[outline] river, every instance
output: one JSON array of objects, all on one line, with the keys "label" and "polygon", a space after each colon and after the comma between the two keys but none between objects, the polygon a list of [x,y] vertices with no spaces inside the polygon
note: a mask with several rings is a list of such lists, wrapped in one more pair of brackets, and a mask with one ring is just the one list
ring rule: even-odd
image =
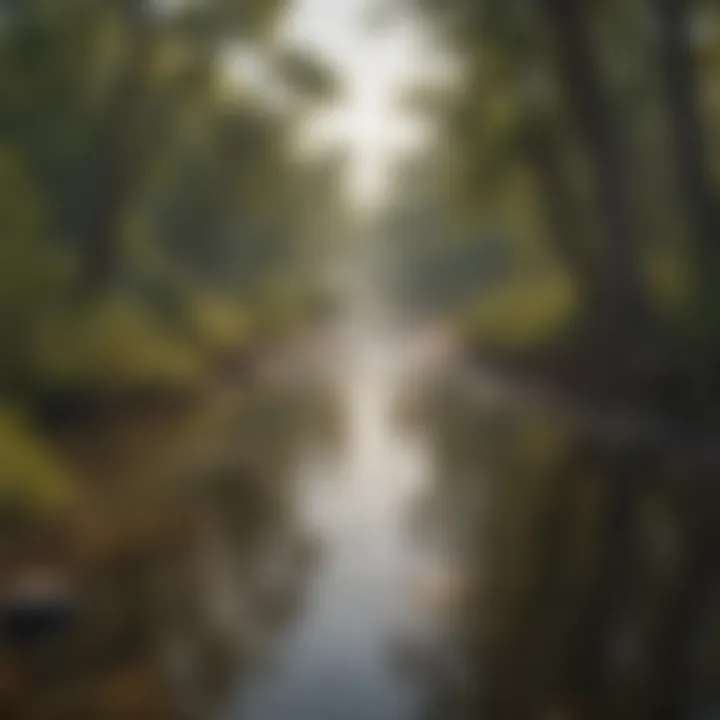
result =
[{"label": "river", "polygon": [[345,429],[341,441],[332,447],[312,448],[294,470],[298,514],[320,544],[322,560],[308,587],[305,606],[269,665],[244,680],[226,717],[253,720],[310,720],[316,718],[400,720],[419,716],[423,690],[403,673],[397,662],[405,644],[415,653],[428,653],[435,628],[418,595],[428,563],[427,551],[410,532],[410,511],[434,479],[431,452],[419,430],[411,431],[398,424],[397,409],[408,367],[402,340],[360,330],[330,356],[339,370],[333,379],[342,406]]},{"label": "river", "polygon": [[219,389],[212,400],[159,440],[159,430],[132,425],[143,466],[153,457],[153,475],[128,463],[129,443],[118,449],[124,463],[103,461],[106,472],[95,503],[106,512],[93,524],[93,545],[104,551],[77,561],[84,611],[72,630],[28,654],[23,683],[32,690],[20,703],[22,720],[80,717],[186,718],[190,720],[403,720],[477,717],[479,711],[499,717],[580,717],[580,708],[592,706],[608,717],[654,717],[658,705],[681,702],[700,711],[711,706],[718,681],[714,659],[713,563],[713,504],[696,502],[690,475],[651,454],[592,440],[573,418],[499,398],[490,385],[485,393],[470,392],[440,334],[415,335],[387,324],[346,324],[259,375]]}]

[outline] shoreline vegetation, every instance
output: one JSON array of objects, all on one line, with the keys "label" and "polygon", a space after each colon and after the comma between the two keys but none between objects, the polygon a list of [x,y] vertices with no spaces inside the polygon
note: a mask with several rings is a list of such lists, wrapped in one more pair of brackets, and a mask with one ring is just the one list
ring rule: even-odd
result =
[{"label": "shoreline vegetation", "polygon": [[[244,516],[248,534],[267,532],[280,514],[278,482],[260,480],[277,472],[231,451],[237,441],[228,425],[281,463],[283,438],[267,426],[263,431],[278,446],[270,453],[243,412],[261,414],[252,379],[255,368],[313,321],[318,290],[306,269],[314,248],[305,240],[338,170],[334,159],[304,162],[295,156],[289,139],[300,115],[330,92],[330,75],[311,59],[272,48],[272,86],[291,98],[283,108],[268,107],[266,95],[244,76],[235,75],[228,91],[231,60],[215,50],[231,35],[259,38],[278,8],[267,2],[250,2],[239,16],[229,3],[213,2],[165,13],[149,2],[85,3],[30,0],[3,8],[0,45],[0,419],[0,715],[25,720],[83,716],[178,717],[158,653],[178,626],[190,628],[200,646],[203,589],[191,566],[201,514],[220,513],[222,526],[241,523],[223,504]],[[210,677],[214,652],[219,676],[234,664],[217,643],[196,655]],[[239,496],[228,503],[224,478],[236,478]],[[264,526],[253,531],[247,513]],[[179,608],[180,596],[196,610]]]},{"label": "shoreline vegetation", "polygon": [[[74,410],[39,430],[12,417],[2,428],[14,447],[27,453],[14,465],[20,496],[3,498],[1,610],[4,624],[14,609],[50,601],[56,613],[68,602],[68,615],[55,631],[51,622],[40,633],[37,647],[30,636],[11,642],[0,659],[0,706],[8,717],[45,718],[92,710],[102,716],[120,711],[144,716],[176,718],[183,690],[173,687],[173,674],[161,656],[166,632],[187,631],[188,619],[173,625],[180,592],[190,596],[184,600],[204,604],[203,595],[214,590],[193,576],[192,560],[203,537],[203,522],[213,516],[219,527],[245,525],[239,547],[254,546],[253,532],[263,533],[262,524],[281,511],[285,465],[292,460],[298,429],[316,421],[322,402],[309,415],[304,396],[312,390],[298,387],[293,378],[264,378],[262,367],[298,349],[296,341],[273,341],[251,358],[236,351],[194,389],[126,392]],[[234,668],[239,646],[227,658],[228,669]],[[199,648],[199,662],[210,662]],[[202,616],[196,630],[202,634]]]},{"label": "shoreline vegetation", "polygon": [[[468,656],[467,698],[449,688],[434,717],[563,720],[670,720],[715,714],[720,706],[720,12],[718,0],[391,0],[308,29],[307,48],[282,32],[296,7],[282,0],[116,0],[26,0],[0,3],[0,713],[18,720],[178,716],[166,675],[191,719],[213,717],[216,703],[303,596],[300,579],[271,590],[276,555],[303,574],[314,553],[292,513],[296,499],[283,482],[297,439],[333,414],[332,400],[312,397],[312,383],[282,383],[283,367],[303,374],[302,357],[318,325],[340,318],[339,339],[383,362],[384,338],[354,337],[353,311],[447,328],[453,348],[440,389],[402,365],[403,391],[443,395],[428,402],[423,452],[442,459],[435,493],[465,533],[458,543],[469,571],[452,650]],[[345,21],[353,25],[339,56],[313,51],[320,35],[341,38]],[[346,359],[329,357],[328,375]]]}]

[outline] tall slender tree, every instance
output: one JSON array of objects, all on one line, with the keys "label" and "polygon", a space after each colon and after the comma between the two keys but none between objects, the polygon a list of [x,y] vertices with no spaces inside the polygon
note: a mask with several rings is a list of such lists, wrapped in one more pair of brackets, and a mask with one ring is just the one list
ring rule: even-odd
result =
[{"label": "tall slender tree", "polygon": [[677,194],[684,209],[686,223],[692,239],[693,252],[702,302],[707,303],[719,265],[720,251],[717,235],[719,230],[715,215],[715,198],[706,162],[706,150],[700,110],[697,68],[691,47],[689,6],[684,0],[653,0],[653,7],[659,31],[659,54],[671,127],[671,149]]}]

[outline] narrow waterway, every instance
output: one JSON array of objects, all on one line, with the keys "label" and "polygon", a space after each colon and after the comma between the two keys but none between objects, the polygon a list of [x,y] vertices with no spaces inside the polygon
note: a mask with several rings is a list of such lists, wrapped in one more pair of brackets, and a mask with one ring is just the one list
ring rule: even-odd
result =
[{"label": "narrow waterway", "polygon": [[[590,438],[585,428],[563,414],[505,400],[493,384],[479,391],[460,374],[440,338],[374,323],[351,323],[312,341],[251,381],[221,386],[215,397],[168,432],[133,422],[138,462],[170,453],[151,473],[129,465],[131,444],[111,438],[115,453],[127,462],[107,481],[107,519],[91,528],[103,542],[103,554],[77,560],[83,608],[71,631],[39,646],[10,669],[43,691],[17,695],[18,718],[125,717],[201,720],[382,720],[469,719],[487,711],[501,717],[529,717],[542,708],[561,718],[582,684],[600,677],[629,711],[650,706],[666,687],[647,679],[649,671],[660,675],[674,656],[648,652],[657,637],[714,626],[716,611],[706,608],[679,624],[672,605],[688,587],[704,599],[705,566],[689,564],[705,557],[704,536],[685,535],[697,546],[682,546],[692,475],[650,455]],[[695,703],[710,707],[718,666],[700,641],[688,656],[702,670]],[[602,688],[586,702],[596,704],[608,696]]]},{"label": "narrow waterway", "polygon": [[411,377],[407,347],[399,336],[377,328],[360,328],[352,330],[331,355],[335,371],[324,374],[333,384],[341,406],[343,431],[337,444],[306,448],[293,474],[296,509],[302,522],[319,544],[320,561],[306,591],[304,605],[291,631],[279,642],[271,659],[243,681],[226,717],[251,720],[313,720],[317,718],[397,720],[419,717],[424,700],[421,685],[403,669],[400,659],[407,651],[419,657],[433,653],[438,629],[419,595],[429,569],[428,550],[411,531],[410,514],[422,495],[427,493],[434,478],[432,452],[420,429],[403,427],[398,418],[398,407]]}]

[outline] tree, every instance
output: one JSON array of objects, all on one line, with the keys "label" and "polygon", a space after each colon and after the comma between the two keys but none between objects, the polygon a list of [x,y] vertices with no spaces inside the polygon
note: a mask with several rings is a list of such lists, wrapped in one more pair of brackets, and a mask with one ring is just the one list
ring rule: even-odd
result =
[{"label": "tree", "polygon": [[[712,301],[711,289],[718,266],[716,204],[706,163],[706,151],[698,95],[698,76],[690,40],[690,21],[688,5],[684,0],[653,0],[653,7],[659,30],[659,57],[671,126],[671,154],[673,161],[676,192],[682,206],[694,248],[693,254],[700,288],[701,306]],[[706,306],[702,309],[707,313],[710,308]]]},{"label": "tree", "polygon": [[598,257],[603,284],[599,290],[598,309],[601,335],[613,344],[621,346],[631,342],[632,334],[642,330],[649,317],[649,309],[643,288],[640,260],[640,231],[635,217],[631,186],[631,173],[617,126],[605,97],[586,22],[582,4],[576,0],[543,0],[542,6],[549,25],[556,73],[572,114],[592,162],[599,219],[603,230],[603,245]]}]

